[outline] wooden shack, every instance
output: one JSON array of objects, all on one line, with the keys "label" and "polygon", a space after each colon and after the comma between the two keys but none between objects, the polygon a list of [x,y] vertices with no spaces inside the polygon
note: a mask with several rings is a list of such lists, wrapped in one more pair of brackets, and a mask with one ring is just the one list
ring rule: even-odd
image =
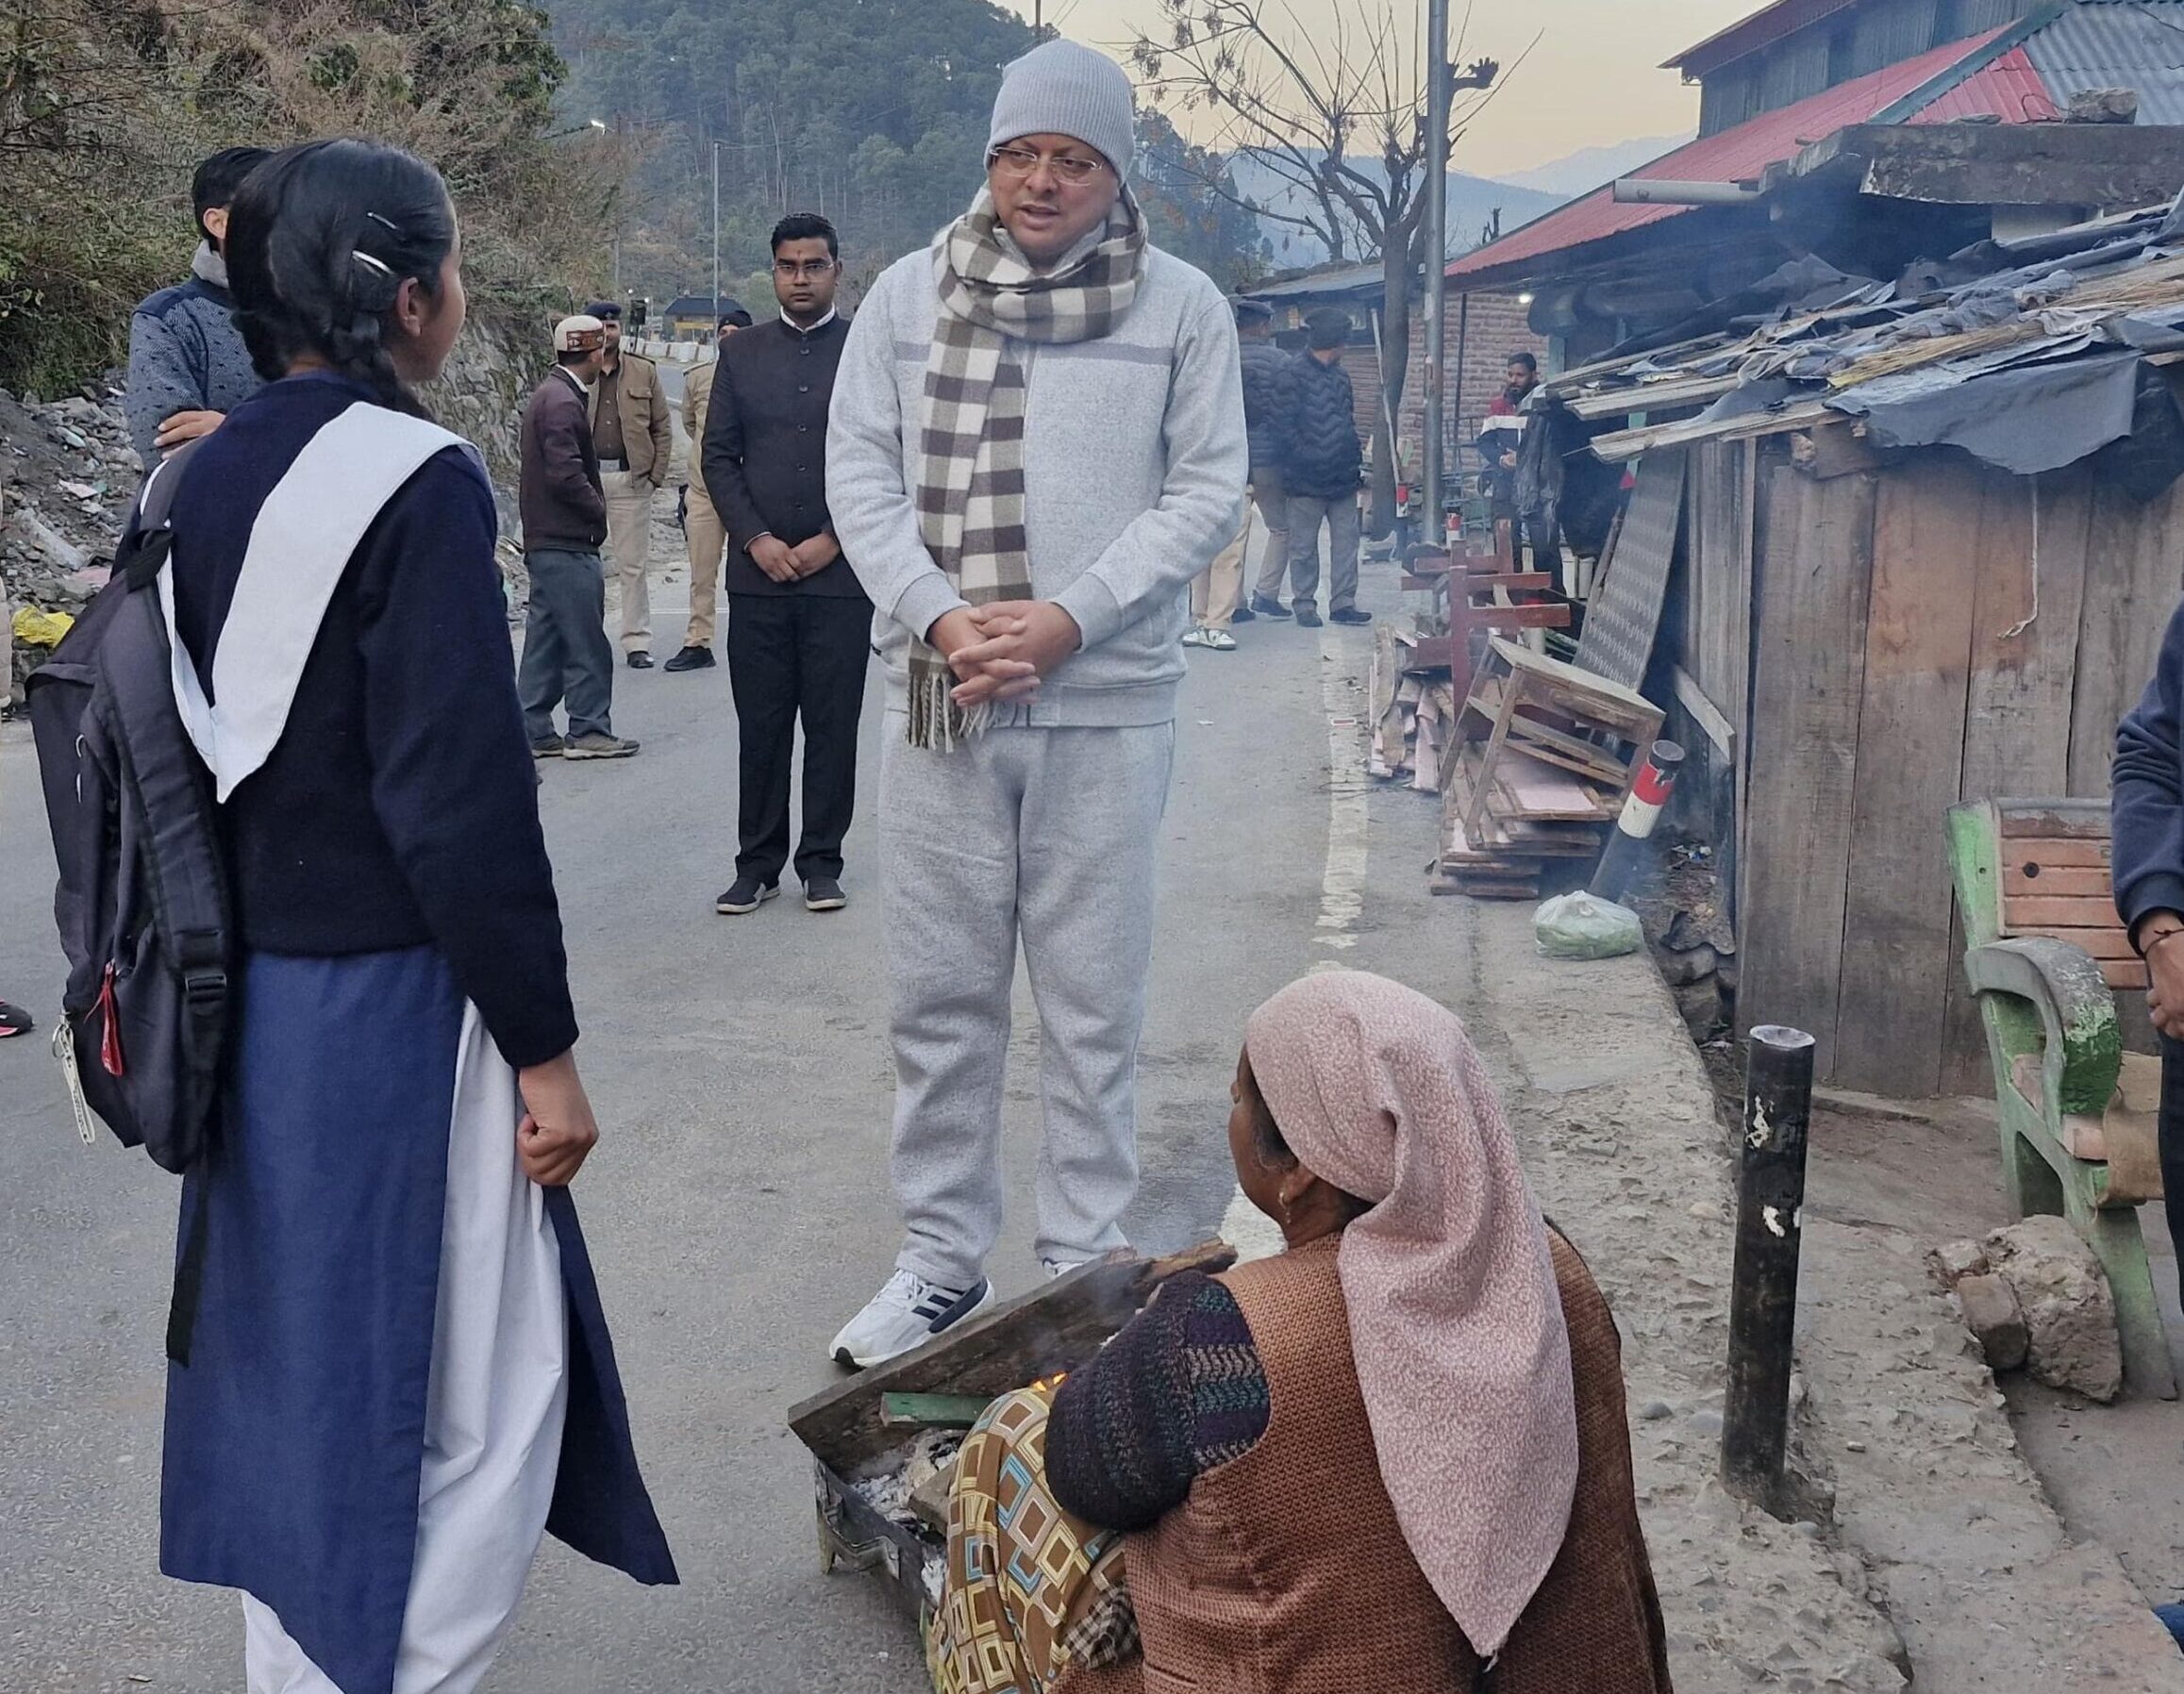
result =
[{"label": "wooden shack", "polygon": [[[1556,379],[1558,401],[1589,420],[1625,423],[1592,443],[1596,454],[1635,466],[1637,487],[1683,486],[1670,586],[1645,686],[1695,756],[1686,777],[1687,822],[1714,842],[1737,939],[1737,1021],[1792,1023],[1815,1035],[1821,1081],[1900,1098],[1991,1089],[1981,1028],[1964,982],[1944,821],[1956,803],[2002,796],[2105,798],[2117,722],[2143,691],[2184,585],[2184,434],[2175,389],[2184,362],[2184,268],[2147,222],[2135,226],[2143,250],[2092,270],[2059,307],[2044,296],[2015,319],[1953,330],[1964,283],[1926,302],[1855,296],[1841,305]],[[2115,384],[2105,424],[2091,430],[2070,396],[2094,381]],[[2124,994],[2125,1027],[2146,1034],[2142,993]],[[2000,273],[2000,298],[2042,272]],[[1776,385],[1752,398],[1755,371]]]},{"label": "wooden shack", "polygon": [[1983,1034],[1962,974],[1963,930],[1955,914],[1943,816],[1957,802],[2002,795],[2105,797],[2116,723],[2151,676],[2164,627],[2184,589],[2184,488],[2141,502],[2082,464],[2037,476],[2013,476],[1948,448],[1914,453],[1889,464],[1794,461],[1792,436],[1665,449],[1688,457],[1684,604],[1662,638],[1669,662],[1721,722],[1696,725],[1734,784],[1741,1021],[1788,1022],[1816,1035],[1821,1077],[1895,1097],[1989,1090]]}]

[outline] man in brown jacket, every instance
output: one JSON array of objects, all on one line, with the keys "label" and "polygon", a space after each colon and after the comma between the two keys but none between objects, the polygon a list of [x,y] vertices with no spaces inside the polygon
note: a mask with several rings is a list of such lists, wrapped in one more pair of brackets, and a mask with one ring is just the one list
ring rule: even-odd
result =
[{"label": "man in brown jacket", "polygon": [[752,325],[751,313],[734,305],[718,314],[715,356],[692,365],[685,374],[682,417],[688,447],[683,524],[690,563],[690,611],[684,646],[661,667],[672,673],[716,666],[711,644],[715,636],[718,589],[726,538],[725,524],[712,502],[705,481],[702,461],[708,414],[718,355],[732,335]]},{"label": "man in brown jacket", "polygon": [[[587,412],[591,392],[604,362],[604,327],[597,318],[582,315],[563,320],[553,332],[558,365],[536,389],[525,411],[521,428],[519,505],[529,589],[525,643],[518,680],[525,724],[535,757],[624,758],[637,752],[639,743],[613,736],[610,721],[613,656],[604,630],[604,575],[599,545],[608,533],[608,511]],[[553,711],[566,701],[568,737],[556,733]]]},{"label": "man in brown jacket", "polygon": [[627,662],[632,669],[651,669],[648,566],[652,498],[673,471],[673,425],[668,403],[653,361],[622,347],[621,307],[602,300],[587,307],[605,326],[605,364],[589,398],[589,413],[608,516],[607,556],[621,584],[621,637]]}]

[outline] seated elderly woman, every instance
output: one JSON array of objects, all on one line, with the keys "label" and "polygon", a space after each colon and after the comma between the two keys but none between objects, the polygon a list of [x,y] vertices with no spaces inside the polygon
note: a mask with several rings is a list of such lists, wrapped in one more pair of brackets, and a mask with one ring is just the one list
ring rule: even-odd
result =
[{"label": "seated elderly woman", "polygon": [[1287,1251],[1214,1277],[1182,1276],[1057,1391],[1031,1388],[995,1403],[966,1443],[951,1503],[947,1590],[928,1632],[928,1663],[940,1694],[1668,1694],[1661,1619],[1635,1507],[1618,1340],[1605,1300],[1574,1250],[1543,1222],[1491,1086],[1459,1020],[1420,993],[1363,972],[1324,972],[1291,985],[1251,1017],[1233,1090],[1230,1144],[1243,1193],[1282,1226]]}]

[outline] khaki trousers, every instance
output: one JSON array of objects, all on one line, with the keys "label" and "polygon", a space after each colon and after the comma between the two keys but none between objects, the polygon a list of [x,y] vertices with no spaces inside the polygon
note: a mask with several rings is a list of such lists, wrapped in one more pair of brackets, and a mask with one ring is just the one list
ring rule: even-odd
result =
[{"label": "khaki trousers", "polygon": [[607,563],[621,586],[621,639],[625,653],[650,650],[651,618],[648,574],[651,507],[654,488],[650,481],[628,472],[602,472],[602,486],[608,519]]},{"label": "khaki trousers", "polygon": [[715,638],[718,587],[726,541],[725,526],[702,484],[693,482],[688,488],[684,523],[690,568],[690,613],[684,643],[690,647],[710,647]]},{"label": "khaki trousers", "polygon": [[1244,557],[1252,524],[1247,511],[1245,523],[1232,542],[1192,581],[1191,600],[1192,622],[1201,628],[1227,630],[1231,625],[1242,588]]}]

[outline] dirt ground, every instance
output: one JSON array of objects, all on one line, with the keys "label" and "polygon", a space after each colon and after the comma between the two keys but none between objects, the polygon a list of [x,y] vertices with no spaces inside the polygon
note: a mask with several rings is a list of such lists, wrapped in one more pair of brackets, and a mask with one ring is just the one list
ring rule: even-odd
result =
[{"label": "dirt ground", "polygon": [[[2150,1604],[2184,1600],[2184,1403],[2129,1399],[2106,1407],[2049,1389],[2016,1372],[2000,1381],[2016,1437],[2071,1535],[2111,1549]],[[1816,1110],[1812,1125],[1808,1212],[1842,1225],[1904,1231],[1929,1245],[1954,1237],[1976,1237],[2011,1221],[2003,1196],[1992,1103],[1968,1100],[1924,1104],[1896,1112],[1880,1105]],[[2160,1206],[2140,1208],[2174,1352],[2184,1358],[2184,1313],[2178,1309],[2176,1259]]]}]

